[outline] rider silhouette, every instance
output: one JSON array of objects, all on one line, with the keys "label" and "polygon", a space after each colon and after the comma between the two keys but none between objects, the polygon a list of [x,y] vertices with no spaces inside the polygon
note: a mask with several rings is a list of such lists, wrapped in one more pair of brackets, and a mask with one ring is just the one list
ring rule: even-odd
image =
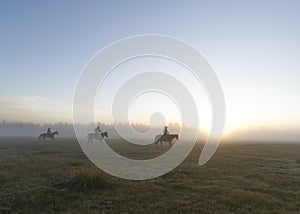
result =
[{"label": "rider silhouette", "polygon": [[47,130],[47,134],[50,134],[51,132],[51,128],[48,128]]},{"label": "rider silhouette", "polygon": [[165,135],[169,134],[168,127],[169,126],[165,126],[164,128],[163,135]]},{"label": "rider silhouette", "polygon": [[94,130],[95,134],[99,134],[103,132],[101,130],[98,124],[97,126]]}]

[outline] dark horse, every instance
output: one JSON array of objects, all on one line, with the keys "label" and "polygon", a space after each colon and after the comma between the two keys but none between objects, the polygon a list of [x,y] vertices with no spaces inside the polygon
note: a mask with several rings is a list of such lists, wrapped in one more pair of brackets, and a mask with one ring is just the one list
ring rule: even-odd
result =
[{"label": "dark horse", "polygon": [[50,139],[54,140],[54,136],[56,135],[60,135],[59,134],[56,130],[55,132],[49,133],[42,133],[39,137],[38,139],[41,140],[41,139],[46,140],[46,138],[52,138]]},{"label": "dark horse", "polygon": [[88,142],[93,142],[93,139],[98,140],[102,142],[102,140],[106,137],[108,137],[108,133],[106,132],[101,133],[99,136],[99,134],[91,133],[90,132],[87,136],[88,140]]},{"label": "dark horse", "polygon": [[172,142],[175,138],[177,140],[179,139],[178,134],[169,134],[161,135],[162,134],[158,135],[155,137],[155,141],[154,142],[156,145],[157,146],[160,141],[161,146],[163,146],[162,142],[164,141],[169,143],[169,147],[171,147],[172,143]]}]

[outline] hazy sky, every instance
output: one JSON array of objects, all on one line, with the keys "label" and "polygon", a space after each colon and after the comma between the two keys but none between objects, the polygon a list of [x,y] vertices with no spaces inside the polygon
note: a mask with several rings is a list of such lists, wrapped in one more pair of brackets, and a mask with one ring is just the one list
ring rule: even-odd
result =
[{"label": "hazy sky", "polygon": [[280,126],[293,127],[300,125],[300,102],[299,98],[300,86],[300,42],[299,38],[300,20],[300,1],[292,1],[72,1],[18,1],[2,0],[0,6],[0,119],[10,121],[27,121],[40,122],[71,121],[72,98],[75,86],[80,73],[87,61],[97,52],[110,43],[122,38],[139,34],[163,34],[176,37],[186,41],[199,50],[212,65],[223,87],[227,108],[227,129],[242,127]]}]

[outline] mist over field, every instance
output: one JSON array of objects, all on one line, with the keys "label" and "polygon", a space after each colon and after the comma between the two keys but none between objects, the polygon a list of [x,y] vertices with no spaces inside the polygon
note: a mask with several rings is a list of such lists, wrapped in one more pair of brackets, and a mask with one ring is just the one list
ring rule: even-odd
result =
[{"label": "mist over field", "polygon": [[273,143],[280,142],[282,143],[287,142],[293,142],[300,143],[300,128],[298,127],[283,127],[277,126],[279,127],[271,127],[243,128],[237,129],[225,134],[223,138],[225,139],[223,140],[234,141],[243,141],[256,143],[261,142],[275,142]]},{"label": "mist over field", "polygon": [[[44,124],[28,123],[18,122],[20,123],[14,123],[2,122],[0,125],[0,137],[38,137],[40,133],[46,132],[49,127],[53,131],[59,131],[59,137],[76,138],[73,124],[67,123]],[[147,132],[151,128],[149,125],[137,124],[119,123],[119,124],[125,131],[130,129],[132,127],[137,131],[141,133]],[[121,138],[114,126],[110,124],[100,124],[101,129],[108,132],[110,138]],[[93,123],[88,124],[83,124],[77,125],[87,134],[93,132],[97,125]],[[169,124],[169,128],[170,132],[173,132],[177,133],[181,127],[177,124]],[[155,126],[154,125],[153,129],[157,134],[161,134],[163,130],[163,127]],[[84,136],[78,136],[81,137],[86,137]]]},{"label": "mist over field", "polygon": [[[293,142],[300,143],[300,127],[249,127],[247,128],[242,128],[231,131],[227,133],[224,133],[223,138],[224,142],[251,142],[255,143],[260,142]],[[59,137],[70,138],[76,138],[73,124],[69,123],[40,124],[36,123],[15,122],[11,123],[3,121],[0,124],[0,137],[38,137],[41,133],[45,132],[50,127],[54,131],[59,131]],[[125,131],[131,129],[132,126],[137,132],[144,133],[150,130],[151,126],[144,124],[135,124],[121,123],[123,128]],[[101,129],[109,133],[110,138],[118,139],[122,138],[112,124],[100,124]],[[88,124],[81,124],[80,126],[83,131],[87,134],[91,132],[95,129],[96,125],[97,124],[92,123]],[[174,133],[178,133],[180,130],[180,125],[175,123],[168,124],[170,132]],[[198,134],[199,132],[198,140],[205,140],[208,135],[208,131],[199,128]],[[153,130],[158,134],[161,134],[164,128],[160,126],[152,126]],[[148,140],[154,140],[152,139],[145,139]]]}]

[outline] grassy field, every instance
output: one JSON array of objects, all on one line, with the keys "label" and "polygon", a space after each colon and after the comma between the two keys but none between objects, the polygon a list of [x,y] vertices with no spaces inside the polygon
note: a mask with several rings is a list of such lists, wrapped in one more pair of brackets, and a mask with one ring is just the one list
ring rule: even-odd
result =
[{"label": "grassy field", "polygon": [[[145,181],[129,181],[116,178],[104,173],[92,164],[83,154],[77,141],[72,139],[60,139],[53,142],[39,142],[34,139],[11,139],[0,139],[0,213],[116,213],[300,213],[300,144],[275,144],[270,143],[252,144],[222,143],[218,150],[211,160],[204,166],[197,166],[198,158],[202,148],[201,144],[197,144],[192,153],[181,165],[171,172],[159,178]],[[119,152],[134,158],[141,158],[149,154],[157,156],[168,148],[156,148],[152,146],[146,149],[130,148],[123,142],[108,142]]]}]

